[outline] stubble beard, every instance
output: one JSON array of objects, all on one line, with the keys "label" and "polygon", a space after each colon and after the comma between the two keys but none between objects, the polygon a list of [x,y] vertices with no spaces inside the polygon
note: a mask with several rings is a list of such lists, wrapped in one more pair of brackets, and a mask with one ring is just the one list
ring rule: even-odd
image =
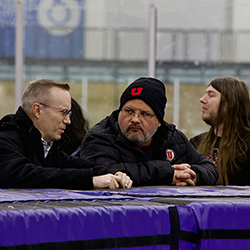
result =
[{"label": "stubble beard", "polygon": [[126,129],[121,131],[124,136],[126,139],[139,145],[140,145],[150,140],[156,132],[158,128],[157,124],[151,131],[145,132],[142,128],[140,131],[142,132],[138,134],[132,131],[133,132],[128,132],[131,130],[130,127],[126,128]]},{"label": "stubble beard", "polygon": [[204,122],[208,125],[212,126],[213,125],[211,119],[207,118],[202,118]]},{"label": "stubble beard", "polygon": [[207,124],[211,126],[214,126],[214,123],[216,119],[216,116],[214,114],[210,114],[209,117],[203,117],[202,115],[202,120]]}]

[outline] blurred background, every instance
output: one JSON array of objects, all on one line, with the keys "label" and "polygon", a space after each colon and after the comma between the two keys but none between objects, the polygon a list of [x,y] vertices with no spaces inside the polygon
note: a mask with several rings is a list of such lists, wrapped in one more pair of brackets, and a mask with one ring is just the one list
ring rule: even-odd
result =
[{"label": "blurred background", "polygon": [[29,81],[41,78],[47,78],[69,83],[71,87],[71,94],[82,106],[91,126],[98,122],[119,107],[119,99],[122,92],[130,82],[141,76],[154,76],[163,81],[166,87],[168,100],[165,118],[166,122],[175,123],[189,138],[208,129],[207,125],[201,120],[201,105],[198,99],[204,95],[206,87],[211,80],[217,77],[228,76],[235,76],[250,83],[250,0],[244,0],[103,0],[0,0],[0,117],[9,113],[13,113],[20,104],[20,98],[22,90]]}]

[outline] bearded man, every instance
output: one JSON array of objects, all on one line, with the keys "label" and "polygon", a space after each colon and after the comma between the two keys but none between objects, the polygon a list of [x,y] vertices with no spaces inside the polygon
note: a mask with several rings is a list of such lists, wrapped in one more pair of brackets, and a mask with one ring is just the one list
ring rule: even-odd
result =
[{"label": "bearded man", "polygon": [[133,186],[166,185],[177,185],[181,186],[190,185],[212,185],[216,184],[218,175],[215,166],[205,157],[194,148],[183,133],[175,128],[175,126],[164,121],[164,114],[167,100],[164,85],[159,79],[142,77],[136,80],[127,87],[120,98],[120,107],[107,117],[88,131],[83,140],[82,147],[81,157],[87,160],[93,161],[95,165],[101,166],[99,169],[98,174],[114,173],[120,171],[127,173],[133,181]]}]

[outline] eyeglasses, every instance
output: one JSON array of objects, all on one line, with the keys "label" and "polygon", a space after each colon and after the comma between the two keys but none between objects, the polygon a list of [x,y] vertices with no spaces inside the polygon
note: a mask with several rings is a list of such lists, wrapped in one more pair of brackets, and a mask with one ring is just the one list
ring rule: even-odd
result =
[{"label": "eyeglasses", "polygon": [[134,117],[136,113],[140,119],[140,117],[141,117],[147,121],[152,119],[152,117],[156,116],[154,115],[153,115],[147,112],[143,111],[135,112],[135,111],[131,109],[126,108],[121,110],[126,116],[130,117]]},{"label": "eyeglasses", "polygon": [[72,113],[72,111],[70,110],[65,109],[63,110],[53,107],[43,103],[39,103],[39,104],[49,108],[51,108],[61,113],[62,117],[65,118],[67,116],[71,117]]}]

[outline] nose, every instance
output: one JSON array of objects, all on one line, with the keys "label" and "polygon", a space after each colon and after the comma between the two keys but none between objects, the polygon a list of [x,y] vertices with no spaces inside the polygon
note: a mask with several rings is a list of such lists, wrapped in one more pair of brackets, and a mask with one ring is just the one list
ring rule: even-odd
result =
[{"label": "nose", "polygon": [[68,125],[71,124],[70,116],[68,115],[66,115],[63,120],[64,123]]},{"label": "nose", "polygon": [[140,121],[138,122],[142,121],[140,119],[140,113],[138,112],[139,113],[135,112],[131,119],[133,122],[138,121],[136,122]]},{"label": "nose", "polygon": [[203,95],[205,96],[201,97],[199,101],[202,103],[206,103],[206,97],[205,99],[206,95]]}]

